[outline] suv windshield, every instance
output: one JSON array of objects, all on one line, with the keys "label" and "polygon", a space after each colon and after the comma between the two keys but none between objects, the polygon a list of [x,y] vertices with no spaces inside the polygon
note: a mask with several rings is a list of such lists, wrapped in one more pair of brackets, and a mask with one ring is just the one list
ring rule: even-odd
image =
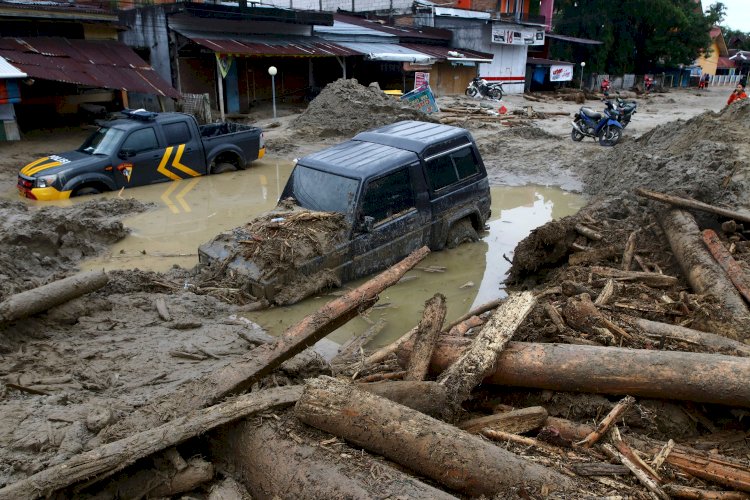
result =
[{"label": "suv windshield", "polygon": [[343,213],[352,216],[354,209],[354,204],[359,184],[358,180],[330,173],[317,170],[298,164],[293,171],[282,194],[282,198],[293,197],[299,206],[317,211],[326,211]]},{"label": "suv windshield", "polygon": [[97,155],[110,155],[115,153],[121,139],[125,132],[119,129],[106,127],[101,127],[87,139],[77,150],[86,154]]}]

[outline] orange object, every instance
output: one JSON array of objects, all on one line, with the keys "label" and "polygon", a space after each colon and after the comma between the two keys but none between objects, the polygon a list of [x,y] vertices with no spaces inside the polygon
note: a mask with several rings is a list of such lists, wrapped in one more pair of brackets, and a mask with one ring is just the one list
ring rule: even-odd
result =
[{"label": "orange object", "polygon": [[503,105],[502,104],[498,111],[502,116],[502,114],[506,114],[508,111],[508,109]]}]

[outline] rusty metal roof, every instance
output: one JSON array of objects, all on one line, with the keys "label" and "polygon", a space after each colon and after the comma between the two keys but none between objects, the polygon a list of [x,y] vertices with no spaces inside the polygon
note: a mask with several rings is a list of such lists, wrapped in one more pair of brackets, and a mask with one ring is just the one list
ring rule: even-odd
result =
[{"label": "rusty metal roof", "polygon": [[181,28],[171,28],[194,42],[217,53],[247,56],[304,56],[308,57],[361,55],[360,53],[337,44],[315,37],[288,36],[280,37],[266,35],[262,36],[242,34],[205,32],[198,32]]},{"label": "rusty metal roof", "polygon": [[0,55],[33,78],[83,85],[100,88],[117,89],[178,98],[180,93],[163,79],[130,48],[120,42],[111,40],[89,40],[69,39],[57,37],[0,38]]},{"label": "rusty metal roof", "polygon": [[440,61],[446,60],[451,61],[459,61],[464,60],[468,62],[492,62],[494,54],[466,49],[461,49],[435,45],[406,43],[401,43],[401,45],[411,49],[431,56]]}]

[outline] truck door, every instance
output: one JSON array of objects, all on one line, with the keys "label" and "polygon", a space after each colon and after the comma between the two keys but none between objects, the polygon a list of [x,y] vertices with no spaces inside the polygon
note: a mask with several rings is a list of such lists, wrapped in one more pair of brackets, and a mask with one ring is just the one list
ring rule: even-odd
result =
[{"label": "truck door", "polygon": [[207,169],[205,156],[200,139],[199,137],[193,137],[193,133],[185,120],[182,121],[162,124],[162,130],[166,141],[167,149],[171,154],[167,161],[165,168],[181,178],[188,178],[206,174]]},{"label": "truck door", "polygon": [[119,187],[130,187],[144,185],[169,179],[157,172],[163,157],[165,156],[165,148],[159,141],[154,127],[150,126],[131,131],[124,140],[118,154],[120,163],[115,165],[114,172],[116,182]]},{"label": "truck door", "polygon": [[427,243],[430,215],[419,208],[422,204],[415,194],[413,174],[407,165],[399,170],[371,180],[365,185],[359,206],[352,243],[352,262],[350,279],[355,279],[396,263],[404,257]]}]

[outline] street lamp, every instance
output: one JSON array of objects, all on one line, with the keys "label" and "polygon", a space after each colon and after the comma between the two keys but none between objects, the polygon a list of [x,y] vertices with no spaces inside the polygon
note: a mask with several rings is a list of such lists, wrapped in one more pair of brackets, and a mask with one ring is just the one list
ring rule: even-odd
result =
[{"label": "street lamp", "polygon": [[581,74],[579,90],[582,89],[582,86],[584,74],[584,69],[586,65],[585,61],[580,63],[581,69]]},{"label": "street lamp", "polygon": [[276,115],[275,92],[275,76],[277,73],[277,69],[275,66],[271,66],[268,68],[268,72],[271,77],[272,81],[272,94],[273,114],[273,118],[276,119]]}]

